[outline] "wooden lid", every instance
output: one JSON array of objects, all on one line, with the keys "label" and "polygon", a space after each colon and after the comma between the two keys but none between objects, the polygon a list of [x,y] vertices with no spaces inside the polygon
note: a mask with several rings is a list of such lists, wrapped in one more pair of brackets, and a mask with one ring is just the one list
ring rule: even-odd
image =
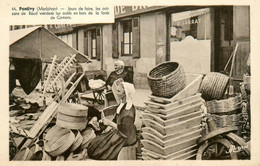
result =
[{"label": "wooden lid", "polygon": [[60,105],[58,109],[58,112],[60,112],[67,115],[76,116],[85,116],[85,118],[88,114],[88,107],[87,107],[83,105],[72,103],[64,103],[60,104]]},{"label": "wooden lid", "polygon": [[70,148],[70,152],[72,152],[76,150],[82,143],[83,139],[83,137],[79,131],[77,131],[75,140],[71,147]]},{"label": "wooden lid", "polygon": [[55,140],[49,141],[46,142],[45,147],[44,147],[46,152],[50,155],[52,156],[56,156],[60,155],[70,148],[70,147],[73,143],[75,139],[75,137],[72,131],[69,130],[69,133],[66,134]]}]

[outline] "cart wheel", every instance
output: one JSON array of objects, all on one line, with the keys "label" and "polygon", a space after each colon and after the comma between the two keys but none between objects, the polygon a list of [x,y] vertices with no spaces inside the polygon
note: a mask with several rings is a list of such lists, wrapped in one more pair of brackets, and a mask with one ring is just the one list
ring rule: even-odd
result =
[{"label": "cart wheel", "polygon": [[104,91],[103,90],[101,91],[93,91],[93,95],[95,99],[97,102],[98,103],[103,105],[104,103],[104,99],[105,99],[104,95]]},{"label": "cart wheel", "polygon": [[224,138],[214,138],[204,142],[199,148],[196,158],[198,160],[232,160],[237,159],[237,153],[229,149],[235,146],[231,143],[231,142]]}]

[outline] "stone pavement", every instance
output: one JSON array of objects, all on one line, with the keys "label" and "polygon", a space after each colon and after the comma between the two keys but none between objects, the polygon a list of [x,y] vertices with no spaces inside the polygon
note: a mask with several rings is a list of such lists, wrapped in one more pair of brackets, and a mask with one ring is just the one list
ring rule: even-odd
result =
[{"label": "stone pavement", "polygon": [[133,97],[133,102],[136,107],[145,107],[144,101],[147,101],[149,99],[148,96],[148,95],[152,95],[150,94],[152,93],[150,89],[136,89],[135,93]]},{"label": "stone pavement", "polygon": [[147,101],[149,99],[148,96],[149,95],[151,94],[151,90],[145,89],[136,89],[136,91],[133,97],[133,102],[136,108],[136,114],[135,123],[137,130],[140,130],[142,125],[142,112],[145,107],[144,101]]}]

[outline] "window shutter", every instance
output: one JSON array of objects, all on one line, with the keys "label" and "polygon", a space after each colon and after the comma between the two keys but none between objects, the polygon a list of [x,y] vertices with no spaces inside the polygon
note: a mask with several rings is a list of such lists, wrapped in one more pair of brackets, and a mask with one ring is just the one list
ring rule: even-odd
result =
[{"label": "window shutter", "polygon": [[87,33],[87,42],[88,40],[87,44],[88,42],[87,49],[88,47],[87,52],[89,57],[92,57],[92,53],[91,46],[92,42],[91,31],[88,30]]},{"label": "window shutter", "polygon": [[112,52],[113,50],[112,55],[113,58],[117,58],[119,57],[118,48],[118,26],[117,22],[115,22],[112,27]]},{"label": "window shutter", "polygon": [[102,56],[102,31],[101,27],[98,27],[96,30],[96,36],[97,34],[96,39],[97,43],[96,41],[96,46],[97,58],[96,56],[97,60],[100,60]]},{"label": "window shutter", "polygon": [[87,55],[88,55],[88,31],[85,30],[84,33],[84,54]]},{"label": "window shutter", "polygon": [[132,43],[133,49],[133,54],[132,52],[133,58],[140,58],[140,23],[139,19],[140,21],[139,17],[135,17],[134,19],[133,17],[132,24],[132,29],[133,37],[132,41],[133,39],[133,45]]},{"label": "window shutter", "polygon": [[[72,47],[76,49],[77,51],[78,49],[78,31],[74,31],[76,32],[73,32],[72,37]],[[87,55],[87,54],[86,53],[86,55]]]}]

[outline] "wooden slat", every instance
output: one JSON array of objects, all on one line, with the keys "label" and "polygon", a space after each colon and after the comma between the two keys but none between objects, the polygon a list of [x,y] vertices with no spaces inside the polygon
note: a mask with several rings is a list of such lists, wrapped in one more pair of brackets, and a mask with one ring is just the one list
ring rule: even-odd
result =
[{"label": "wooden slat", "polygon": [[151,151],[158,153],[162,155],[168,155],[181,150],[193,145],[196,144],[197,139],[201,137],[202,136],[197,136],[199,137],[195,137],[188,140],[185,140],[181,142],[174,144],[172,146],[164,148],[162,148],[157,144],[153,142],[146,140],[141,140],[141,142],[145,148]]},{"label": "wooden slat", "polygon": [[203,113],[200,111],[196,111],[198,112],[194,112],[181,116],[167,120],[165,120],[153,114],[147,112],[143,112],[142,115],[144,119],[149,119],[158,123],[162,125],[163,126],[168,126],[173,124],[176,123],[190,119],[197,116],[201,115]]},{"label": "wooden slat", "polygon": [[142,128],[143,133],[148,133],[155,136],[156,138],[157,136],[160,140],[165,141],[167,141],[180,136],[183,135],[185,135],[185,133],[188,133],[192,131],[200,129],[200,125],[196,125],[198,126],[194,126],[188,129],[182,130],[179,131],[171,134],[165,135],[163,135],[154,129],[149,127],[146,127]]},{"label": "wooden slat", "polygon": [[190,107],[183,109],[180,110],[172,113],[168,115],[157,114],[155,114],[159,117],[165,120],[173,119],[174,118],[189,114],[193,112],[199,111],[201,110],[199,110],[202,104],[203,103],[198,103]]},{"label": "wooden slat", "polygon": [[171,134],[178,131],[190,128],[199,124],[201,124],[200,123],[202,119],[202,115],[201,115],[185,121],[165,127],[156,122],[152,121],[151,121],[148,119],[143,119],[143,122],[145,125],[146,126],[153,128],[159,132],[163,135],[166,135]]},{"label": "wooden slat", "polygon": [[195,136],[200,136],[200,134],[202,130],[203,129],[200,129],[193,131],[186,133],[185,133],[182,135],[175,138],[173,138],[167,141],[164,141],[157,137],[151,134],[147,133],[144,133],[143,131],[142,135],[145,140],[148,140],[156,143],[162,147],[167,147],[173,145],[175,143],[182,142],[180,141],[186,140],[190,138],[197,137]]},{"label": "wooden slat", "polygon": [[192,145],[186,148],[181,150],[168,155],[167,156],[163,155],[157,153],[144,148],[142,148],[142,151],[146,153],[146,155],[150,156],[156,159],[169,160],[174,157],[188,152],[196,149],[197,150],[198,148],[196,144]]},{"label": "wooden slat", "polygon": [[171,110],[186,104],[200,100],[202,100],[201,95],[200,93],[197,94],[192,96],[179,101],[176,101],[172,103],[166,104],[154,103],[156,102],[148,101],[144,102],[148,107],[156,109],[163,109],[166,110],[162,112],[166,112],[170,110],[167,109],[170,109]]},{"label": "wooden slat", "polygon": [[171,160],[185,160],[190,158],[196,156],[197,150],[198,149],[193,149],[195,150],[192,150],[183,154],[182,154],[178,156],[173,157],[175,158],[171,158]]}]

